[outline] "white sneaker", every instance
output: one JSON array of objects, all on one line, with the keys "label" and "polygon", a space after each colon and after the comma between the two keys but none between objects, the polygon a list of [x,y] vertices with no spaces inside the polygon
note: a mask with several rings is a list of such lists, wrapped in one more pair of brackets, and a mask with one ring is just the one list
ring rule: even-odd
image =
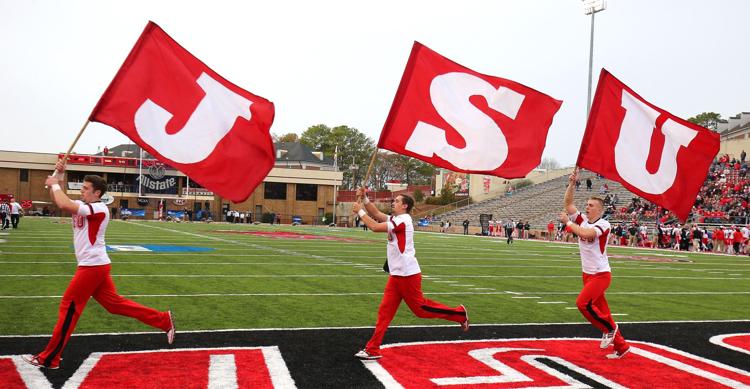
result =
[{"label": "white sneaker", "polygon": [[621,352],[615,351],[612,353],[607,355],[606,357],[609,359],[620,359],[622,358],[629,353],[630,349],[630,347],[628,347],[625,351]]},{"label": "white sneaker", "polygon": [[610,346],[613,342],[619,326],[616,324],[615,328],[611,331],[603,334],[600,346],[601,349],[604,349]]},{"label": "white sneaker", "polygon": [[358,352],[355,355],[356,358],[364,360],[374,360],[382,358],[382,355],[373,353],[373,354],[370,353],[364,349],[363,349]]},{"label": "white sneaker", "polygon": [[37,367],[48,369],[59,369],[59,365],[51,366],[45,366],[45,364],[39,360],[38,356],[36,355],[23,355],[22,358],[27,363]]},{"label": "white sneaker", "polygon": [[176,330],[175,327],[173,316],[171,310],[168,311],[168,312],[170,323],[170,329],[166,332],[167,336],[168,344],[172,344],[174,340]]}]

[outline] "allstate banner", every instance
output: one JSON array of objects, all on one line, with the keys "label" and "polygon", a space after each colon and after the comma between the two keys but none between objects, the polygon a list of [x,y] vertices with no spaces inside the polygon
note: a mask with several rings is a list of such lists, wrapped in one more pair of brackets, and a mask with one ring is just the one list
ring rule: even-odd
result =
[{"label": "allstate banner", "polygon": [[142,174],[136,177],[139,188],[139,193],[143,195],[178,195],[178,187],[179,177],[166,175],[166,167],[162,164],[158,163],[150,166],[142,171]]}]

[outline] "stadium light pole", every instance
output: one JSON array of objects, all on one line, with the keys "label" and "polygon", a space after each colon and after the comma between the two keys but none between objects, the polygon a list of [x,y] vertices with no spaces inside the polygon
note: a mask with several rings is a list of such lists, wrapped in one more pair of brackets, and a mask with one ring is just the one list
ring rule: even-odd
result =
[{"label": "stadium light pole", "polygon": [[590,38],[589,66],[588,79],[588,89],[587,110],[586,119],[588,119],[590,112],[592,96],[592,81],[593,59],[594,28],[595,24],[595,14],[606,9],[606,0],[581,0],[583,4],[584,12],[587,15],[591,15]]},{"label": "stadium light pole", "polygon": [[[333,209],[332,214],[333,222],[334,226],[337,226],[336,217],[336,210],[337,190],[337,186],[334,181],[333,205]],[[339,145],[336,145],[334,153],[334,172],[338,172],[337,158],[338,146]]]}]

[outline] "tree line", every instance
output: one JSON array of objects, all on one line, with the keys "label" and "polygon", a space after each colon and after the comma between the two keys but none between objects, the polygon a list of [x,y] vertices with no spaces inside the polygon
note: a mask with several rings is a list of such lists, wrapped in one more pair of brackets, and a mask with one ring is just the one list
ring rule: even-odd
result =
[{"label": "tree line", "polygon": [[[376,149],[376,143],[357,129],[344,125],[332,127],[322,124],[318,124],[307,128],[300,136],[296,133],[289,133],[281,135],[273,135],[274,141],[289,142],[299,142],[314,150],[323,152],[325,156],[336,157],[336,162],[339,169],[343,174],[342,188],[353,189],[362,186],[373,154]],[[376,161],[366,185],[375,189],[384,189],[387,182],[396,180],[409,185],[430,185],[437,170],[434,166],[417,159],[379,149]]]},{"label": "tree line", "polygon": [[[343,174],[342,189],[354,189],[364,184],[371,188],[378,189],[383,189],[388,181],[397,181],[410,185],[432,185],[437,170],[434,166],[417,159],[383,150],[379,150],[374,166],[367,183],[363,182],[373,154],[376,148],[376,143],[356,128],[343,125],[332,127],[322,124],[318,124],[309,127],[300,135],[292,132],[281,135],[273,135],[274,141],[289,142],[299,142],[309,147],[315,151],[322,151],[324,155],[333,157],[336,152],[336,162],[339,169]],[[715,131],[719,123],[723,121],[720,114],[713,112],[704,112],[686,120]],[[561,165],[551,157],[544,157],[541,162],[539,168],[548,169],[557,169]]]}]

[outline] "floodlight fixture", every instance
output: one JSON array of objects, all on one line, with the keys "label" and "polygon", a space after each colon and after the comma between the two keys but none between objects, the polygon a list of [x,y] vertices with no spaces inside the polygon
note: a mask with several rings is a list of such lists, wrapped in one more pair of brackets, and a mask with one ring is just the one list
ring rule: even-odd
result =
[{"label": "floodlight fixture", "polygon": [[585,15],[590,15],[594,13],[602,11],[606,9],[606,0],[581,0],[583,7]]}]

